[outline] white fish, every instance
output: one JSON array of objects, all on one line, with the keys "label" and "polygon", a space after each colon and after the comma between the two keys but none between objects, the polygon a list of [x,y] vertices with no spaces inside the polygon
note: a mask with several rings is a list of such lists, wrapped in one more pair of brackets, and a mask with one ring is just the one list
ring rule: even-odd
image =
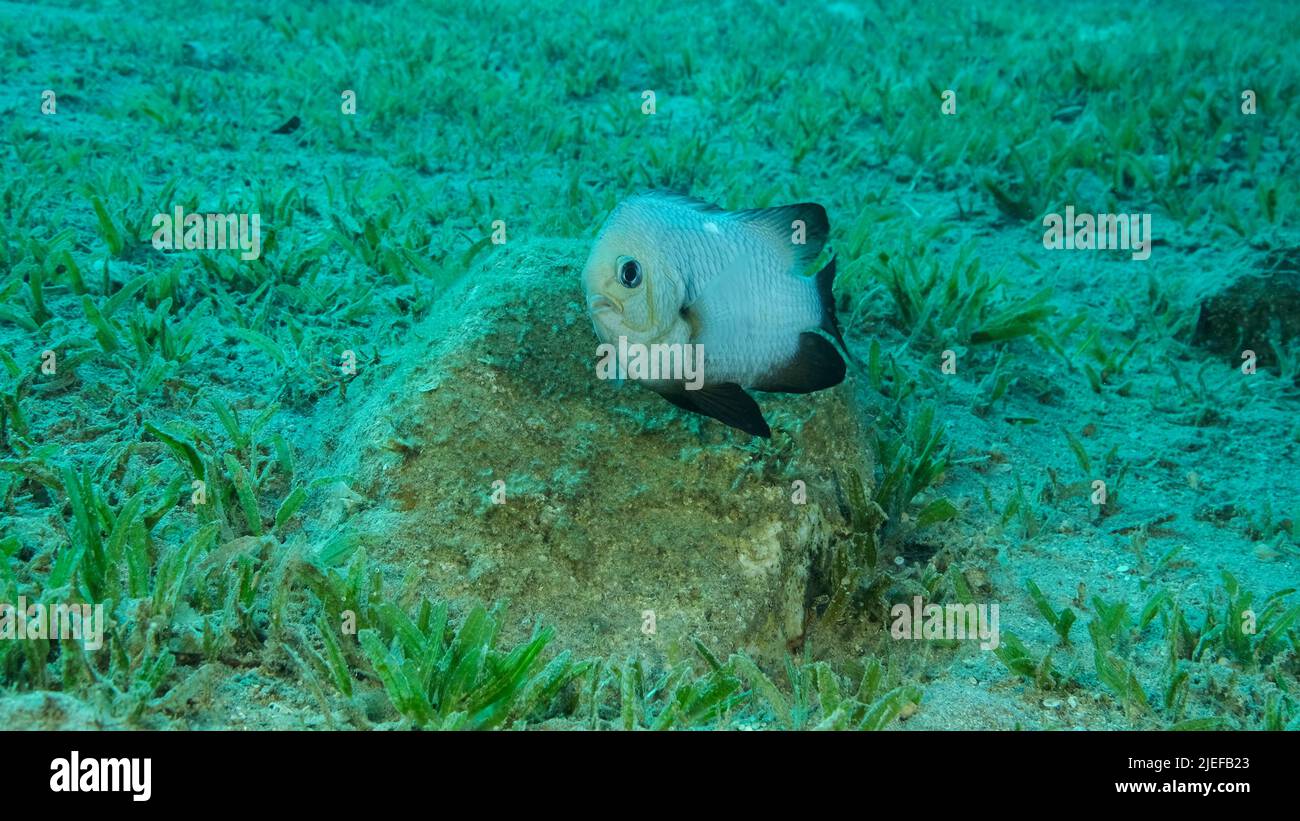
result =
[{"label": "white fish", "polygon": [[827,332],[843,346],[833,308],[834,257],[813,277],[802,275],[820,253],[830,230],[824,208],[812,203],[731,212],[693,198],[664,192],[648,192],[623,200],[606,219],[584,268],[583,281],[588,310],[602,343],[617,344],[621,338],[648,346],[656,343],[701,345],[703,352],[703,386],[693,391],[683,381],[647,380],[646,385],[683,409],[707,415],[754,435],[771,437],[760,408],[744,388],[773,392],[806,393],[838,385],[845,377],[845,363],[836,347],[816,330]]}]

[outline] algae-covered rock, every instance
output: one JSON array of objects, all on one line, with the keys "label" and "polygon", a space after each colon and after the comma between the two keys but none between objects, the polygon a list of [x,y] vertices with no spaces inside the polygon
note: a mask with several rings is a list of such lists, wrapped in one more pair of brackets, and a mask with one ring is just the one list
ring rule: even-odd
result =
[{"label": "algae-covered rock", "polygon": [[403,350],[382,359],[392,370],[349,390],[348,421],[320,469],[351,474],[350,489],[367,500],[339,526],[358,535],[368,554],[396,579],[414,573],[420,594],[461,602],[510,600],[507,622],[516,636],[528,632],[533,614],[557,628],[556,644],[582,655],[640,653],[661,659],[695,636],[720,654],[745,649],[761,660],[775,661],[803,635],[811,569],[818,552],[847,528],[838,481],[849,467],[870,478],[872,464],[848,385],[806,396],[757,395],[774,430],[772,441],[757,440],[705,417],[685,413],[639,385],[602,382],[595,377],[596,339],[583,305],[577,270],[587,250],[582,242],[534,243],[521,252],[504,247],[451,288],[439,303],[445,308],[415,329]]},{"label": "algae-covered rock", "polygon": [[1245,349],[1255,351],[1261,366],[1276,366],[1281,353],[1274,348],[1300,336],[1300,249],[1277,249],[1264,256],[1254,269],[1232,279],[1201,300],[1193,341],[1200,346],[1231,359],[1237,359]]}]

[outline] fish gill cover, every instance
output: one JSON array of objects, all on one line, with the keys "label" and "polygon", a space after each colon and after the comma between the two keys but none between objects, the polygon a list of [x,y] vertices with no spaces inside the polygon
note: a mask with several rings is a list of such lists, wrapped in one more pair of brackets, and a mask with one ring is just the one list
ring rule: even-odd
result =
[{"label": "fish gill cover", "polygon": [[[313,4],[235,1],[156,20],[126,2],[0,4],[0,726],[7,728],[578,728],[1275,729],[1300,727],[1300,523],[1300,249],[1297,179],[1297,5],[752,2]],[[653,208],[634,221],[618,206],[648,192]]]}]

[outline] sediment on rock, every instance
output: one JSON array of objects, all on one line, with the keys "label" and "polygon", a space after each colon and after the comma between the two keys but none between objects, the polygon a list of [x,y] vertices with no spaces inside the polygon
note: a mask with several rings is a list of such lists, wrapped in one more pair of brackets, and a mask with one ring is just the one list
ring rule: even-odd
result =
[{"label": "sediment on rock", "polygon": [[870,452],[849,385],[805,396],[759,395],[775,434],[771,441],[758,440],[706,418],[682,412],[636,384],[615,385],[595,379],[596,340],[584,308],[576,270],[585,253],[584,243],[559,241],[516,252],[503,249],[453,287],[441,300],[442,310],[415,330],[427,355],[395,365],[382,381],[372,381],[335,438],[342,443],[319,470],[351,474],[350,490],[365,500],[338,521],[394,579],[414,571],[422,594],[455,602],[509,600],[508,631],[522,638],[535,616],[557,628],[556,645],[581,655],[642,654],[653,659],[673,658],[695,637],[722,654],[741,649],[772,665],[803,637],[814,558],[847,526],[839,484],[848,468],[872,477]]}]

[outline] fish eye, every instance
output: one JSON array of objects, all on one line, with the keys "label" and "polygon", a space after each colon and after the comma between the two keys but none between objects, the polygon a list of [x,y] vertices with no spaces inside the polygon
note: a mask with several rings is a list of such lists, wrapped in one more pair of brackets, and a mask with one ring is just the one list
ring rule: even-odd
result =
[{"label": "fish eye", "polygon": [[620,259],[618,266],[618,281],[625,287],[630,289],[638,287],[641,284],[643,277],[642,269],[640,263],[634,259],[625,257]]}]

